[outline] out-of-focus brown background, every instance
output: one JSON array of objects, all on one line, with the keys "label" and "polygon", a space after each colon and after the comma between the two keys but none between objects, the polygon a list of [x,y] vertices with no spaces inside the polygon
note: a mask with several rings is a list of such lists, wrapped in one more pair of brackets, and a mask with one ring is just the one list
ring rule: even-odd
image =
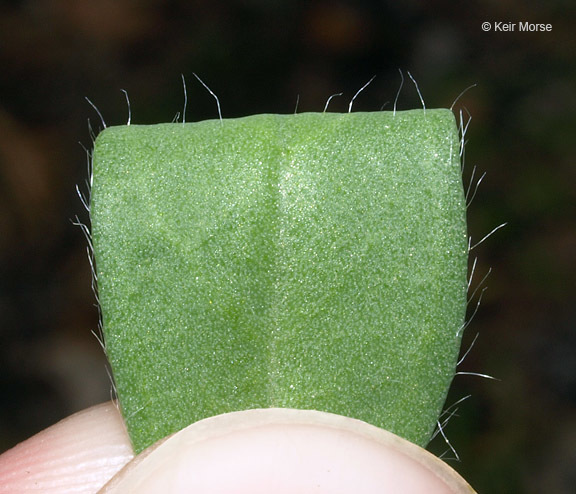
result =
[{"label": "out-of-focus brown background", "polygon": [[[430,2],[249,0],[229,2],[170,0],[31,0],[0,3],[0,451],[73,412],[110,398],[110,386],[102,351],[91,331],[98,327],[84,237],[71,220],[77,215],[87,221],[74,187],[87,179],[86,156],[78,141],[91,147],[87,119],[97,132],[101,121],[83,97],[93,100],[109,125],[126,123],[127,109],[122,88],[130,95],[133,124],[171,121],[183,105],[181,73],[188,81],[188,121],[217,117],[215,101],[191,75],[196,71],[219,97],[225,118],[263,112],[292,113],[299,97],[298,111],[321,111],[330,94],[345,92],[331,102],[331,111],[346,111],[351,96],[374,75],[378,77],[355,101],[354,110],[390,109],[399,85],[398,67],[413,73],[428,107],[450,106],[459,93],[471,84],[478,84],[461,98],[456,107],[473,116],[467,135],[466,177],[474,167],[487,174],[469,211],[470,234],[476,241],[502,222],[509,224],[473,251],[478,256],[477,281],[492,267],[481,307],[467,330],[465,345],[480,335],[460,370],[495,375],[500,381],[458,375],[448,403],[470,394],[445,430],[462,461],[452,463],[481,493],[572,493],[576,480],[576,349],[575,257],[576,19],[573,1],[542,1]],[[552,23],[552,33],[482,31],[483,21]],[[421,106],[408,78],[399,100],[399,110]],[[431,448],[440,454],[447,447],[436,439]]]}]

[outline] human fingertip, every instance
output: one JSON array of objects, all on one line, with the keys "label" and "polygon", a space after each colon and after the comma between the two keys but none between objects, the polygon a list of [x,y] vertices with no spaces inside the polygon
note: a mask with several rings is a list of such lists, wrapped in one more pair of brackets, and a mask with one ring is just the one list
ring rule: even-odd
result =
[{"label": "human fingertip", "polygon": [[223,493],[254,494],[312,492],[320,494],[354,492],[358,494],[386,493],[425,494],[471,494],[475,491],[450,467],[425,450],[393,434],[361,421],[323,412],[287,409],[258,409],[220,415],[197,422],[148,449],[125,467],[101,492],[109,494],[120,493]]},{"label": "human fingertip", "polygon": [[24,494],[35,492],[64,494],[71,492],[93,493],[97,491],[126,464],[133,458],[134,454],[119,411],[113,402],[107,402],[76,413],[17,445],[0,456],[0,492]]}]

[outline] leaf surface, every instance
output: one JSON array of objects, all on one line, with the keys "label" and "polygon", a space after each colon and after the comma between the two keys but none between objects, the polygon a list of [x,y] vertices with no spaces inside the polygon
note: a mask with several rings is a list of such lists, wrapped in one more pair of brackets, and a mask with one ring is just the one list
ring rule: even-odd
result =
[{"label": "leaf surface", "polygon": [[391,431],[424,446],[433,432],[455,369],[466,305],[467,239],[457,126],[450,110],[412,111],[335,114],[264,115],[193,123],[109,127],[97,137],[93,157],[92,232],[105,340],[121,406],[136,452],[195,421],[224,412],[254,408],[281,407],[322,410],[357,418]]}]

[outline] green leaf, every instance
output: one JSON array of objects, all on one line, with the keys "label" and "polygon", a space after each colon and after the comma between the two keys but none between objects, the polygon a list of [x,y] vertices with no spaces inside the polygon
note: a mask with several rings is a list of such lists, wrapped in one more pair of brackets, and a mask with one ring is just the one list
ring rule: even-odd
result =
[{"label": "green leaf", "polygon": [[203,418],[230,411],[255,408],[280,407],[323,410],[360,419],[424,445],[429,441],[454,375],[466,305],[467,239],[457,126],[449,110],[333,114],[257,115],[246,118],[140,126],[107,127],[97,138],[93,155],[92,230],[106,347],[128,431],[137,452],[165,436]]}]

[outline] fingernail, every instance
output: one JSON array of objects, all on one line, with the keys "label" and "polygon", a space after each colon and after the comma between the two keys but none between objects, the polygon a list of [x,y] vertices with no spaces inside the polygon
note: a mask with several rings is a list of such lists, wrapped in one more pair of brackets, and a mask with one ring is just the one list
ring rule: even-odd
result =
[{"label": "fingernail", "polygon": [[205,419],[186,428],[146,451],[125,467],[101,492],[106,493],[157,493],[168,494],[189,492],[194,493],[280,494],[313,492],[319,494],[354,492],[358,494],[387,493],[423,494],[472,494],[474,490],[450,467],[425,450],[393,434],[358,420],[322,412],[285,409],[260,409],[232,413]]}]

